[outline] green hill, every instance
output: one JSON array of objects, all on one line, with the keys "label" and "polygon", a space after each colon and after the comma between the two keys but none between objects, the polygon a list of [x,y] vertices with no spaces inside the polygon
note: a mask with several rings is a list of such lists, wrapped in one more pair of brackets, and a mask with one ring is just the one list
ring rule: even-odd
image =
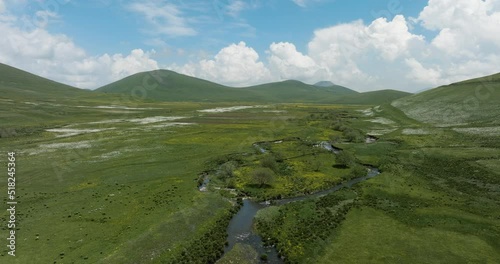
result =
[{"label": "green hill", "polygon": [[[104,86],[96,90],[97,92],[112,93],[122,93],[159,101],[234,101],[244,93],[236,89],[228,87],[204,80],[184,75],[168,70],[157,70],[154,71],[138,73]],[[249,94],[243,94],[248,98]]]},{"label": "green hill", "polygon": [[311,85],[298,81],[290,80],[240,88],[229,87],[166,70],[157,70],[155,71],[138,73],[102,87],[95,91],[105,93],[119,93],[139,96],[152,100],[177,102],[181,101],[208,102],[246,102],[269,103],[283,103],[292,102],[315,103],[360,104],[383,104],[410,94],[398,91],[380,91],[365,93],[360,93],[339,85],[327,85],[323,86]]},{"label": "green hill", "polygon": [[102,105],[107,106],[115,104],[126,105],[130,100],[121,100],[122,96],[118,94],[110,95],[100,94],[87,90],[77,88],[50,80],[13,67],[4,64],[0,64],[0,138],[6,136],[6,131],[10,131],[7,135],[20,134],[28,134],[43,131],[46,127],[90,119],[94,116],[102,114],[106,109],[93,108]]},{"label": "green hill", "polygon": [[405,114],[414,119],[432,124],[449,125],[458,125],[468,123],[498,124],[498,120],[500,120],[500,73],[493,75],[464,81],[440,87],[394,101],[392,105],[402,110]]},{"label": "green hill", "polygon": [[345,94],[357,93],[345,87],[338,86],[326,87],[318,87],[293,80],[259,85],[242,88],[237,88],[229,87],[208,81],[166,70],[158,70],[154,71],[138,73],[102,87],[96,90],[97,92],[111,93],[140,94],[149,99],[164,101],[196,101],[221,102],[313,102],[327,98],[333,100],[334,97]]},{"label": "green hill", "polygon": [[358,94],[356,91],[340,86],[318,87],[318,86],[306,84],[302,82],[294,80],[285,81],[265,84],[243,88],[242,89],[246,91],[250,91],[264,101],[271,102],[332,102],[343,95],[352,94]]},{"label": "green hill", "polygon": [[395,100],[401,98],[411,95],[411,93],[401,91],[391,90],[381,90],[377,91],[374,91],[356,94],[350,94],[344,95],[336,99],[333,103],[346,104],[381,104],[390,103]]},{"label": "green hill", "polygon": [[0,64],[0,98],[24,101],[68,102],[82,100],[89,102],[94,102],[116,101],[119,95],[124,95],[147,100],[177,102],[243,102],[266,103],[286,103],[290,102],[305,103],[368,104],[382,104],[407,95],[408,93],[396,91],[380,91],[365,93],[359,93],[345,87],[328,82],[320,82],[324,85],[311,85],[298,81],[290,80],[240,88],[230,87],[166,70],[160,70],[138,73],[99,88],[96,92],[80,89],[53,81],[4,64]]},{"label": "green hill", "polygon": [[56,98],[72,98],[79,95],[88,95],[92,94],[91,91],[80,89],[53,81],[30,73],[4,64],[0,63],[0,98],[31,100],[50,100]]}]

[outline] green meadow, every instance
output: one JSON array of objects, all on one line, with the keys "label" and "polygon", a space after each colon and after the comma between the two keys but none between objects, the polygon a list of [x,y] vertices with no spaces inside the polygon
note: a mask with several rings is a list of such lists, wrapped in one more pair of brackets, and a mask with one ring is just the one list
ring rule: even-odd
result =
[{"label": "green meadow", "polygon": [[[172,91],[177,84],[196,87],[216,85],[170,73],[167,84],[158,88],[159,100],[137,94],[118,82],[95,92],[83,91],[3,66],[0,70],[0,167],[7,173],[8,152],[16,152],[16,258],[10,257],[6,246],[0,251],[0,263],[271,263],[247,244],[238,244],[224,255],[228,224],[241,205],[241,199],[247,197],[262,201],[312,194],[367,174],[365,166],[377,167],[382,174],[325,196],[281,205],[273,204],[257,212],[253,227],[268,247],[273,245],[285,263],[500,263],[500,137],[497,79],[478,80],[490,94],[479,98],[480,104],[466,115],[447,119],[436,114],[445,103],[453,109],[464,109],[462,97],[473,96],[477,81],[465,82],[411,96],[393,91],[359,94],[347,91],[345,87],[320,88],[302,101],[294,100],[306,86],[296,82],[279,83],[277,90],[292,84],[294,92],[287,98],[279,98],[279,93],[266,93],[261,86],[248,89],[245,102],[231,102],[238,94],[227,93],[219,103],[206,90],[208,101],[185,97]],[[151,93],[137,75],[123,81]],[[1,237],[7,237],[9,213],[3,209]],[[333,145],[341,154],[335,154],[321,146],[322,142]],[[313,102],[326,93],[336,94],[328,100]],[[433,99],[433,92],[446,99],[441,105]],[[228,87],[214,86],[214,94],[225,92]],[[7,179],[0,176],[0,186],[6,190]],[[199,186],[207,177],[209,182],[201,192]],[[261,99],[269,95],[273,98],[270,103]]]}]

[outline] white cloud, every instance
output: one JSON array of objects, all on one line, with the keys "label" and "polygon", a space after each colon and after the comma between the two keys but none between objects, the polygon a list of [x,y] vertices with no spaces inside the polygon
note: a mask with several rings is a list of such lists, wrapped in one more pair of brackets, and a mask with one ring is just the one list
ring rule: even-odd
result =
[{"label": "white cloud", "polygon": [[368,38],[371,38],[371,43],[375,49],[381,52],[384,59],[392,61],[401,56],[407,54],[408,48],[413,43],[417,43],[423,40],[423,36],[417,35],[410,33],[405,17],[401,15],[396,15],[393,20],[389,22],[384,18],[375,19],[367,29],[367,34]]},{"label": "white cloud", "polygon": [[128,9],[143,16],[149,25],[145,31],[154,35],[163,35],[175,37],[176,36],[192,36],[197,34],[195,29],[188,25],[187,19],[182,16],[182,13],[176,5],[169,3],[163,3],[152,1],[154,2],[136,2],[129,5]]},{"label": "white cloud", "polygon": [[25,31],[14,25],[19,20],[15,19],[8,21],[0,21],[0,31],[5,37],[0,39],[0,62],[52,79],[81,88],[95,88],[137,72],[158,69],[158,63],[150,58],[154,51],[145,52],[140,49],[133,50],[129,55],[116,54],[112,55],[90,56],[82,48],[78,46],[68,37],[62,34],[52,34],[43,28],[37,28],[33,30]]},{"label": "white cloud", "polygon": [[181,73],[221,83],[226,85],[243,86],[270,81],[270,72],[263,63],[259,59],[259,55],[253,48],[246,46],[246,42],[241,42],[237,44],[232,44],[220,50],[218,54],[212,59],[208,60],[202,60],[196,63],[191,63],[181,66],[172,65],[170,68]]},{"label": "white cloud", "polygon": [[244,1],[238,0],[237,1],[233,1],[227,5],[226,12],[229,15],[233,17],[237,17],[241,11],[243,11],[246,7],[247,9],[247,5]]},{"label": "white cloud", "polygon": [[0,13],[6,12],[5,11],[6,7],[5,6],[4,0],[0,0]]},{"label": "white cloud", "polygon": [[[323,80],[328,80],[361,91],[381,89],[399,89],[412,91],[493,73],[499,71],[500,57],[500,50],[498,29],[490,26],[469,28],[468,23],[476,23],[471,20],[500,24],[495,22],[499,13],[493,11],[493,1],[478,1],[474,6],[465,1],[458,1],[463,4],[450,13],[442,8],[452,8],[452,2],[430,0],[428,8],[424,9],[418,18],[410,22],[402,15],[397,15],[391,20],[379,17],[367,25],[360,20],[315,30],[313,37],[307,45],[307,53],[299,52],[293,43],[285,42],[272,43],[267,51],[267,64],[260,63],[258,54],[243,43],[232,45],[223,49],[211,60],[206,60],[173,67],[187,74],[226,84],[239,86],[286,79],[296,79],[311,83]],[[429,29],[438,30],[439,34],[435,38],[428,40],[423,36],[411,32],[418,23]],[[461,23],[457,14],[476,14],[473,16],[465,16]],[[444,12],[444,18],[440,18],[439,13]],[[446,7],[442,3],[449,3]]]},{"label": "white cloud", "polygon": [[38,10],[40,11],[36,11],[35,15],[36,19],[36,23],[38,27],[46,27],[49,23],[50,22],[59,18],[58,14],[54,12],[47,10]]},{"label": "white cloud", "polygon": [[[416,19],[409,19],[397,14],[392,20],[378,18],[366,23],[360,20],[315,30],[312,38],[304,51],[290,42],[274,42],[270,44],[264,59],[251,47],[242,42],[222,48],[219,52],[183,65],[171,64],[170,68],[182,73],[233,86],[243,86],[287,79],[296,79],[312,83],[323,79],[362,91],[391,88],[412,91],[498,72],[500,63],[500,0],[430,0]],[[67,35],[52,34],[41,25],[37,27],[22,27],[23,20],[4,13],[0,17],[0,30],[4,37],[0,39],[0,61],[60,81],[81,87],[94,88],[134,73],[158,68],[158,63],[152,58],[155,52],[136,49],[127,54],[107,54],[92,56],[76,44]],[[145,18],[154,34],[151,43],[165,46],[163,36],[190,36],[198,33],[191,26],[201,22],[183,16],[182,10],[190,10],[198,6],[177,6],[156,1],[145,3],[136,2],[127,6]],[[253,7],[248,2],[232,0],[220,10],[226,15],[237,16],[242,10]],[[436,32],[435,38],[427,39],[420,35],[413,33],[415,28]],[[57,18],[57,14],[38,13],[49,20]],[[206,14],[207,2],[199,5],[200,13]],[[296,4],[304,6],[310,1],[295,0]],[[0,12],[4,7],[5,1],[0,0]],[[241,32],[242,20],[236,18]]]},{"label": "white cloud", "polygon": [[268,59],[269,67],[274,74],[279,74],[280,79],[299,79],[305,81],[316,80],[320,79],[326,75],[325,71],[318,66],[312,58],[297,51],[297,50],[294,44],[286,42],[271,43],[268,53],[270,55]]},{"label": "white cloud", "polygon": [[[328,73],[325,79],[362,91],[385,88],[391,88],[391,81],[383,81],[388,77],[395,74],[389,67],[395,67],[398,71],[401,66],[401,59],[410,55],[409,47],[420,47],[424,37],[410,33],[406,19],[402,16],[395,16],[392,21],[382,18],[377,19],[367,26],[361,20],[316,30],[313,38],[308,44],[308,55],[322,68]],[[380,71],[380,65],[385,65],[384,71]]]},{"label": "white cloud", "polygon": [[439,84],[439,80],[441,76],[440,70],[430,68],[426,69],[420,62],[413,58],[408,58],[410,59],[405,59],[405,64],[412,70],[406,76],[415,82],[427,85],[431,85],[435,86]]},{"label": "white cloud", "polygon": [[452,56],[459,56],[474,57],[477,53],[488,52],[500,49],[500,34],[499,30],[500,20],[500,1],[496,0],[468,0],[442,1],[430,0],[428,5],[419,15],[418,19],[425,28],[432,30],[439,31],[439,34],[432,43],[434,46]]}]

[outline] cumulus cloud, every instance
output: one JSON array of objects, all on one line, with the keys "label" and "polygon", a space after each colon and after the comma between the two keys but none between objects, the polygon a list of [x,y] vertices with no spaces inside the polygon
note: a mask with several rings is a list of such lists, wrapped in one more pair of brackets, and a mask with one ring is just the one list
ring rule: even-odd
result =
[{"label": "cumulus cloud", "polygon": [[440,70],[436,69],[428,68],[428,69],[423,66],[420,62],[413,58],[410,58],[405,60],[406,65],[412,70],[407,74],[407,77],[413,80],[418,83],[429,85],[437,85],[441,76]]},{"label": "cumulus cloud", "polygon": [[500,35],[498,29],[498,25],[500,25],[500,3],[496,0],[471,0],[441,1],[431,0],[429,3],[419,15],[418,19],[424,27],[430,30],[439,31],[438,36],[434,39],[432,43],[435,47],[452,56],[459,56],[474,57],[474,54],[500,49]]},{"label": "cumulus cloud", "polygon": [[281,42],[279,43],[272,43],[269,48],[268,55],[269,67],[273,73],[279,74],[280,79],[299,79],[304,81],[317,80],[326,76],[325,70],[320,67],[312,58],[299,52],[296,48],[294,44],[286,42]]},{"label": "cumulus cloud", "polygon": [[[300,52],[293,43],[285,42],[271,43],[267,51],[267,63],[263,64],[254,50],[242,43],[232,45],[221,50],[213,60],[206,60],[175,67],[185,73],[214,81],[237,86],[289,79],[297,79],[311,83],[322,80],[327,80],[362,91],[381,89],[399,89],[412,91],[494,73],[499,71],[500,57],[500,34],[495,34],[500,17],[498,1],[465,0],[453,1],[437,1],[431,0],[417,19],[408,19],[401,15],[397,15],[391,20],[384,18],[378,18],[367,24],[360,20],[315,30],[312,38],[308,43],[306,52]],[[434,38],[428,39],[421,35],[413,33],[411,29],[419,25],[425,29],[439,32]]]},{"label": "cumulus cloud", "polygon": [[500,35],[498,29],[500,22],[500,0],[468,0],[442,1],[430,0],[428,4],[419,15],[417,21],[425,28],[438,33],[436,37],[430,41],[428,48],[431,55],[426,57],[421,56],[420,61],[430,69],[433,65],[439,65],[441,69],[441,76],[437,82],[441,84],[491,74],[499,71],[498,65],[500,64],[499,56],[500,50]]},{"label": "cumulus cloud", "polygon": [[[296,79],[310,83],[326,80],[362,91],[391,88],[412,91],[494,73],[500,71],[500,36],[498,29],[500,22],[500,0],[431,0],[415,20],[397,14],[393,19],[378,18],[366,23],[360,20],[317,29],[304,50],[288,42],[274,42],[269,45],[264,58],[244,42],[235,43],[221,49],[218,53],[181,65],[171,64],[168,68],[193,76],[232,86],[244,86],[287,79]],[[157,69],[159,64],[152,58],[155,52],[136,49],[127,54],[107,54],[92,56],[76,44],[66,35],[50,33],[42,26],[22,30],[21,19],[1,14],[0,19],[0,31],[5,35],[0,40],[0,61],[31,71],[37,74],[80,87],[93,88],[136,72]],[[196,33],[176,6],[167,4],[159,6],[160,1],[153,4],[136,2],[128,6],[146,17],[147,21],[159,27],[159,33],[186,36]],[[233,0],[224,11],[235,16],[248,5],[241,1]],[[414,28],[435,33],[435,37],[427,39],[421,35],[413,33]],[[57,14],[40,14],[52,20]],[[297,1],[297,5],[306,5],[308,1]],[[163,30],[161,25],[168,25]]]},{"label": "cumulus cloud", "polygon": [[240,42],[237,44],[232,44],[220,50],[218,54],[212,59],[208,60],[202,60],[196,63],[191,63],[181,66],[172,65],[170,68],[181,73],[221,83],[226,85],[243,86],[270,81],[270,73],[266,66],[259,59],[258,53],[252,48],[247,46],[245,42]]},{"label": "cumulus cloud", "polygon": [[52,34],[43,28],[36,28],[32,30],[24,30],[14,25],[19,20],[0,21],[0,31],[6,37],[0,38],[0,62],[29,71],[33,73],[71,85],[82,88],[95,88],[137,72],[158,69],[158,63],[150,57],[155,51],[144,52],[140,49],[133,50],[130,54],[124,55],[120,54],[93,56],[88,55],[85,50],[78,46],[68,37],[62,34]]}]

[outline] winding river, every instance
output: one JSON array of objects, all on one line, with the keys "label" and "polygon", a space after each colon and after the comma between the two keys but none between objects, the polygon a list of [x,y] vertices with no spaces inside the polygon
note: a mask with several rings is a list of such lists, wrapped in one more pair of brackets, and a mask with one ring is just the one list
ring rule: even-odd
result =
[{"label": "winding river", "polygon": [[[263,263],[283,263],[282,259],[278,257],[278,253],[274,247],[264,247],[260,236],[253,231],[253,220],[258,211],[269,206],[268,203],[263,202],[259,203],[251,200],[252,199],[243,199],[243,205],[235,216],[231,220],[227,229],[228,237],[228,245],[223,252],[228,253],[234,246],[237,243],[247,244],[253,247],[259,254],[259,255],[266,254],[268,258],[267,262]],[[302,201],[307,199],[316,198],[323,196],[341,189],[345,187],[350,187],[353,185],[374,177],[381,173],[375,168],[370,168],[366,176],[355,178],[347,182],[326,190],[317,192],[312,194],[289,198],[282,199],[273,201],[274,204],[281,205],[293,202]]]},{"label": "winding river", "polygon": [[[228,237],[228,244],[224,250],[224,254],[230,251],[236,243],[240,243],[249,245],[260,255],[267,254],[267,261],[261,263],[284,263],[282,259],[278,256],[277,250],[271,246],[265,247],[262,242],[262,239],[253,229],[254,218],[258,211],[269,206],[270,202],[257,202],[250,199],[243,199],[243,205],[235,216],[231,220],[227,229]],[[308,199],[317,198],[339,190],[345,187],[349,188],[353,185],[374,177],[381,173],[377,168],[367,167],[367,175],[356,178],[328,189],[311,194],[296,197],[274,200],[272,204],[281,205],[293,202],[302,201]],[[324,148],[337,155],[341,150],[334,147],[328,143],[322,142],[317,145]]]}]

